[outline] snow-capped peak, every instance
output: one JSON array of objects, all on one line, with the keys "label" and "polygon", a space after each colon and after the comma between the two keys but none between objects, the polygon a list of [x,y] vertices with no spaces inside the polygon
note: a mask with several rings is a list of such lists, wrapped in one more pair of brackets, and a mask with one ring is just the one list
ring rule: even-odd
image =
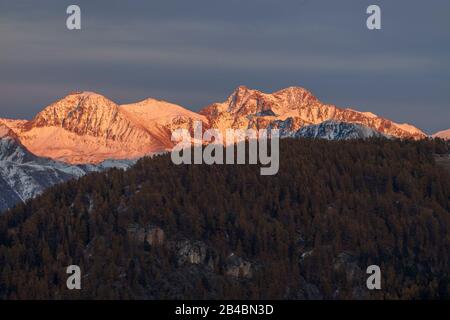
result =
[{"label": "snow-capped peak", "polygon": [[74,92],[44,108],[32,121],[19,121],[0,119],[0,123],[4,124],[11,129],[26,148],[36,155],[73,163],[97,163],[107,159],[130,159],[149,154],[170,150],[174,144],[171,140],[171,134],[175,129],[182,128],[193,132],[193,121],[203,121],[203,128],[216,128],[224,132],[228,129],[269,128],[281,128],[284,135],[293,134],[303,127],[331,120],[359,124],[373,129],[383,134],[403,138],[422,138],[426,136],[422,131],[410,125],[396,123],[369,112],[361,112],[351,109],[346,109],[323,103],[308,90],[301,87],[289,87],[271,93],[267,93],[240,85],[224,102],[211,104],[199,113],[194,112],[172,103],[151,98],[135,103],[120,105],[100,94],[88,91]]},{"label": "snow-capped peak", "polygon": [[285,130],[294,132],[306,125],[317,124],[329,120],[333,120],[360,124],[374,129],[384,134],[402,138],[413,138],[417,139],[427,137],[421,130],[409,125],[401,125],[378,116],[370,112],[362,112],[347,108],[339,108],[333,105],[323,103],[308,90],[300,87],[289,87],[270,94],[240,86],[233,93],[225,102],[211,104],[199,112],[207,117],[212,127],[216,127],[222,130],[229,128],[238,128],[242,129],[253,128],[278,127],[281,121]]},{"label": "snow-capped peak", "polygon": [[11,129],[5,125],[0,123],[0,139],[8,137],[15,136],[15,135]]},{"label": "snow-capped peak", "polygon": [[403,123],[401,124],[393,122],[394,125],[403,130],[406,132],[409,132],[410,134],[417,135],[424,135],[424,132],[416,127],[415,127],[412,125],[407,123]]},{"label": "snow-capped peak", "polygon": [[121,110],[125,111],[141,118],[141,120],[148,121],[154,121],[160,119],[166,118],[181,117],[189,117],[198,120],[205,119],[205,118],[196,113],[182,107],[176,104],[171,103],[163,100],[159,100],[152,98],[148,98],[139,102],[130,104],[125,104],[120,106]]},{"label": "snow-capped peak", "polygon": [[106,113],[110,113],[110,117],[115,115],[118,110],[117,104],[105,97],[99,94],[91,92],[74,92],[61,99],[45,108],[40,112],[36,116],[32,121],[32,126],[61,126],[65,122],[75,118],[78,119],[84,115],[89,117],[97,115],[102,118]]}]

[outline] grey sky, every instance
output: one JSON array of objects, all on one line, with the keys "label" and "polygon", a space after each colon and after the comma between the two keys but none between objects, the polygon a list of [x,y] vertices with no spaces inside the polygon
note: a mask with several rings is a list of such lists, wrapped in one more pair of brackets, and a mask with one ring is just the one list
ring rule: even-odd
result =
[{"label": "grey sky", "polygon": [[[450,0],[385,0],[327,0],[203,0],[100,1],[70,0],[10,1],[0,0],[0,117],[30,118],[48,104],[74,90],[87,90],[99,92],[119,103],[137,101],[151,96],[177,103],[194,110],[217,101],[222,101],[240,84],[268,92],[291,86],[304,86],[325,102],[375,113],[400,122],[409,122],[430,133],[450,127]],[[69,4],[79,4],[82,10],[82,31],[68,31],[65,27],[66,9]],[[372,3],[382,7],[382,31],[370,31],[365,27],[366,9]]]}]

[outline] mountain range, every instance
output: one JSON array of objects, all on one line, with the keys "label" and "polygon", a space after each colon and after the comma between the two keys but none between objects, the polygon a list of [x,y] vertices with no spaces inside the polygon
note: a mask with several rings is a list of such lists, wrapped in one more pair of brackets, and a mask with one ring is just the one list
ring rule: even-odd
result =
[{"label": "mountain range", "polygon": [[51,185],[95,171],[117,166],[124,169],[142,156],[170,151],[174,144],[171,140],[172,130],[182,128],[193,132],[194,122],[201,121],[204,128],[216,128],[223,132],[227,129],[252,129],[275,128],[280,129],[282,137],[293,137],[322,138],[336,140],[375,137],[390,137],[420,139],[428,137],[423,131],[409,124],[400,124],[368,112],[362,112],[349,108],[340,108],[334,105],[323,103],[308,90],[298,87],[291,87],[269,94],[240,85],[224,102],[210,104],[197,113],[175,104],[151,98],[135,103],[119,105],[106,97],[93,92],[74,92],[46,107],[31,120],[0,119],[0,164],[0,188],[2,192],[0,211],[20,201],[24,201],[35,196]]}]

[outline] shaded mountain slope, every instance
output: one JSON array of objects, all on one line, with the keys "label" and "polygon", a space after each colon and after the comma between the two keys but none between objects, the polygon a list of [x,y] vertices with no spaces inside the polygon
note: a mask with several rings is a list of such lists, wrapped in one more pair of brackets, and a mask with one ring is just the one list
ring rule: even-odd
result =
[{"label": "shaded mountain slope", "polygon": [[25,201],[36,196],[51,186],[71,179],[78,178],[89,172],[100,171],[114,166],[126,168],[131,165],[135,161],[109,161],[95,165],[72,165],[37,156],[28,151],[21,143],[15,133],[10,129],[4,125],[0,124],[0,213],[20,202]]}]

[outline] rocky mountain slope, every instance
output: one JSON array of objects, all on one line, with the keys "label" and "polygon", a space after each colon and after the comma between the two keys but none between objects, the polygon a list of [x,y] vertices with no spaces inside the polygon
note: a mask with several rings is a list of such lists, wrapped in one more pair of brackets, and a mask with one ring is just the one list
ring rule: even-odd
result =
[{"label": "rocky mountain slope", "polygon": [[21,143],[13,131],[4,125],[0,125],[0,213],[20,202],[25,201],[38,195],[51,186],[74,178],[78,178],[90,172],[99,171],[112,167],[128,168],[135,161],[108,161],[95,165],[72,165],[37,156],[28,151]]},{"label": "rocky mountain slope", "polygon": [[450,139],[450,129],[445,130],[441,131],[440,131],[432,135],[432,137],[440,138],[445,139]]},{"label": "rocky mountain slope", "polygon": [[40,194],[46,188],[57,183],[81,176],[89,172],[111,167],[126,167],[136,159],[145,155],[169,151],[174,145],[170,138],[173,131],[180,128],[186,129],[192,133],[196,121],[201,121],[203,129],[217,128],[223,132],[229,128],[248,129],[279,128],[283,137],[321,138],[339,140],[385,136],[419,139],[426,136],[421,130],[406,124],[398,124],[370,113],[340,108],[322,103],[306,89],[295,87],[286,88],[272,94],[268,94],[241,86],[225,102],[213,104],[196,113],[174,104],[150,98],[136,103],[120,105],[99,94],[91,92],[74,92],[46,107],[31,120],[0,119],[1,137],[0,161],[2,166],[0,172],[1,210]]},{"label": "rocky mountain slope", "polygon": [[[0,119],[0,122],[11,128],[19,140],[28,150],[36,155],[73,164],[98,163],[107,159],[131,159],[158,152],[169,151],[174,145],[170,138],[173,130],[183,128],[193,132],[194,121],[201,121],[204,128],[217,128],[223,131],[229,128],[254,129],[269,128],[280,128],[283,136],[291,136],[305,126],[316,125],[329,120],[357,124],[370,128],[388,136],[418,139],[427,137],[422,131],[408,124],[399,124],[367,112],[361,112],[350,109],[344,109],[320,102],[312,93],[305,89],[297,87],[291,87],[269,94],[241,86],[223,103],[215,103],[196,113],[174,104],[149,98],[134,104],[119,105],[103,96],[92,92],[79,92],[73,93],[50,105],[29,121],[22,120]],[[342,137],[344,132],[336,135]]]},{"label": "rocky mountain slope", "polygon": [[169,150],[174,145],[170,138],[172,130],[179,128],[185,128],[192,131],[192,124],[194,120],[207,121],[202,116],[176,105],[151,99],[134,104],[120,106],[103,96],[92,92],[80,92],[71,94],[47,107],[30,121],[20,121],[0,119],[0,123],[8,125],[27,149],[36,155],[62,161],[73,164],[88,163],[98,163],[107,159],[135,159],[147,154]]},{"label": "rocky mountain slope", "polygon": [[200,113],[208,118],[211,127],[222,129],[231,128],[264,128],[269,127],[282,128],[285,133],[294,132],[307,125],[316,124],[329,120],[360,124],[366,126],[386,135],[402,138],[409,138],[418,139],[426,137],[426,134],[419,129],[407,124],[399,124],[381,117],[369,112],[360,112],[349,108],[345,109],[339,108],[334,105],[321,103],[309,90],[298,87],[290,87],[270,94],[240,86],[235,91],[224,103],[215,103],[203,109]]}]

